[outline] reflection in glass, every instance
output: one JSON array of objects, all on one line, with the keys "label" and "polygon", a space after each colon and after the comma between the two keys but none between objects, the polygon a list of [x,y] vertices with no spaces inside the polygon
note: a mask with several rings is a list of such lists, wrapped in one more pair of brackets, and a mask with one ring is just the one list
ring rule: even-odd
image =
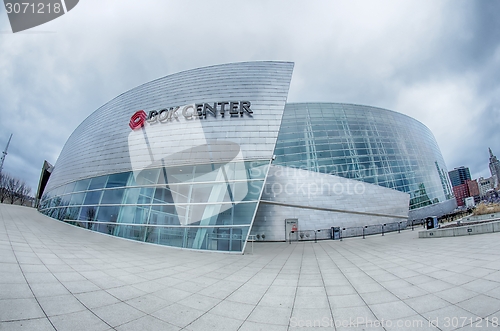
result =
[{"label": "reflection in glass", "polygon": [[[303,169],[345,177],[379,185],[409,193],[411,209],[445,201],[451,198],[451,193],[447,179],[441,175],[445,165],[436,142],[429,129],[419,122],[404,115],[387,110],[366,106],[343,104],[305,104],[287,104],[285,110],[275,150],[276,157],[274,164]],[[424,195],[421,184],[425,186]]]},{"label": "reflection in glass", "polygon": [[[269,160],[259,161],[247,162],[230,162],[226,164],[201,164],[178,167],[147,169],[140,172],[135,179],[132,173],[120,173],[83,180],[63,186],[45,195],[41,205],[41,211],[54,218],[67,221],[92,230],[129,239],[186,248],[233,251],[241,251],[259,199],[269,164]],[[53,192],[63,192],[71,186],[74,194],[56,195]]]}]

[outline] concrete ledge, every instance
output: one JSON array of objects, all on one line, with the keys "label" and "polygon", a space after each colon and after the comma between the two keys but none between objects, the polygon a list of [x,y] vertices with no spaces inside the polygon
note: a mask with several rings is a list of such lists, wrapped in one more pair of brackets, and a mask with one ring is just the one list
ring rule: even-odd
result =
[{"label": "concrete ledge", "polygon": [[462,222],[477,222],[490,219],[495,219],[500,218],[500,213],[488,213],[490,214],[478,215],[473,215],[467,216],[461,219]]},{"label": "concrete ledge", "polygon": [[471,225],[452,228],[439,229],[427,230],[419,232],[419,238],[432,238],[449,237],[470,235],[488,233],[500,232],[500,221],[494,221],[496,222],[484,223],[475,225]]}]

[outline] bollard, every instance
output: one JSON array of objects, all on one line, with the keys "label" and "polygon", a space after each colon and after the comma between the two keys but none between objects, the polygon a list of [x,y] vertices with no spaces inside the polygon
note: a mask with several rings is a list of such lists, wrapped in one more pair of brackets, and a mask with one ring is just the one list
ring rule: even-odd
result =
[{"label": "bollard", "polygon": [[386,225],[385,222],[382,226],[382,236],[384,236],[384,229]]}]

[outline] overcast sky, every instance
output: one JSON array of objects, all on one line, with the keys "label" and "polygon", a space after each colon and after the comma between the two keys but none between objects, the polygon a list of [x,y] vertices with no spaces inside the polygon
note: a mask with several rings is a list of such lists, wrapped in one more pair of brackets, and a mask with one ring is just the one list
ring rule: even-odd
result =
[{"label": "overcast sky", "polygon": [[45,159],[54,164],[68,137],[81,122],[98,107],[131,88],[159,77],[198,67],[233,62],[264,60],[281,60],[295,62],[288,102],[338,102],[362,104],[390,109],[409,115],[425,124],[435,135],[449,170],[462,165],[469,167],[473,178],[488,176],[488,146],[500,157],[500,0],[471,1],[351,1],[275,1],[253,0],[244,1],[82,0],[74,9],[57,19],[24,32],[12,34],[5,8],[0,8],[0,151],[4,149],[10,133],[14,134],[4,166],[5,171],[23,179],[36,190],[41,167]]}]

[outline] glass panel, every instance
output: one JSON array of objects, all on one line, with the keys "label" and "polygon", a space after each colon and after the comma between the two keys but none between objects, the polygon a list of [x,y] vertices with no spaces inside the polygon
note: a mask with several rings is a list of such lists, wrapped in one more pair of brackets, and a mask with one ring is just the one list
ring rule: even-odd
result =
[{"label": "glass panel", "polygon": [[153,200],[153,204],[157,204],[172,203],[174,202],[170,189],[161,187],[157,187],[155,191],[154,199]]},{"label": "glass panel", "polygon": [[143,241],[145,232],[143,226],[132,226],[120,225],[116,225],[114,229],[114,235],[117,236],[125,238],[134,240]]},{"label": "glass panel", "polygon": [[70,204],[71,205],[81,205],[83,202],[85,195],[85,193],[83,192],[81,193],[76,193],[71,195]]},{"label": "glass panel", "polygon": [[102,176],[98,177],[92,178],[88,189],[91,190],[95,189],[104,188],[105,184],[107,180],[108,176]]},{"label": "glass panel", "polygon": [[52,214],[51,218],[52,217],[54,218],[62,221],[65,217],[66,211],[66,207],[61,207],[63,208],[54,208]]},{"label": "glass panel", "polygon": [[70,183],[65,186],[64,190],[64,194],[71,193],[72,193],[75,186],[75,182],[71,183]]},{"label": "glass panel", "polygon": [[63,194],[65,187],[66,186],[60,186],[60,187],[53,189],[55,190],[50,191],[51,196],[58,196],[62,194]]},{"label": "glass panel", "polygon": [[110,175],[106,185],[106,188],[122,187],[126,186],[127,183],[130,175],[130,172],[124,172],[126,173],[121,173]]},{"label": "glass panel", "polygon": [[88,205],[99,204],[101,198],[102,192],[103,191],[91,191],[86,193],[86,196],[84,201],[84,205]]},{"label": "glass panel", "polygon": [[170,183],[176,183],[189,182],[193,180],[193,176],[194,168],[196,166],[181,166],[179,167],[171,167],[167,169],[167,177]]},{"label": "glass panel", "polygon": [[177,247],[186,247],[184,243],[186,236],[186,228],[159,228],[156,233],[157,237],[157,243]]},{"label": "glass panel", "polygon": [[231,202],[230,196],[229,185],[225,183],[219,183],[217,184],[199,184],[193,185],[191,194],[189,202],[192,203],[223,202]]},{"label": "glass panel", "polygon": [[234,215],[233,224],[237,225],[250,224],[256,208],[257,206],[257,202],[253,202],[255,203],[243,203],[237,204],[234,208]]},{"label": "glass panel", "polygon": [[157,183],[159,174],[160,173],[160,169],[145,169],[138,174],[136,178],[136,184],[139,185],[153,185]]},{"label": "glass panel", "polygon": [[114,189],[110,190],[104,190],[101,202],[101,204],[121,204],[125,189]]},{"label": "glass panel", "polygon": [[113,235],[116,225],[114,224],[100,224],[96,223],[92,225],[92,230],[95,231],[106,234]]},{"label": "glass panel", "polygon": [[87,179],[76,182],[76,183],[74,191],[76,192],[80,191],[84,191],[87,190],[88,187],[90,182],[90,179]]},{"label": "glass panel", "polygon": [[181,225],[179,219],[176,214],[176,209],[174,205],[153,205],[151,211],[149,224],[166,225]]},{"label": "glass panel", "polygon": [[[259,199],[260,197],[261,192],[264,181],[251,181],[247,183],[243,183],[246,185],[248,184],[248,192],[243,201],[255,201]],[[241,184],[236,184],[234,190],[238,190],[238,189]]]},{"label": "glass panel", "polygon": [[117,206],[101,206],[98,211],[97,216],[97,221],[104,222],[116,222],[118,217],[119,208],[121,207]]},{"label": "glass panel", "polygon": [[194,177],[193,181],[198,182],[203,182],[214,181],[216,180],[217,172],[216,170],[220,168],[221,164],[202,164],[200,165],[196,165],[194,171]]},{"label": "glass panel", "polygon": [[138,202],[139,197],[141,189],[142,188],[128,188],[124,191],[126,191],[125,198],[125,204],[137,204]]},{"label": "glass panel", "polygon": [[95,221],[97,212],[97,207],[95,206],[83,206],[81,209],[80,214],[78,218],[79,220],[94,221]]},{"label": "glass panel", "polygon": [[139,204],[150,204],[152,199],[153,194],[155,190],[155,188],[153,187],[144,187],[140,189],[140,191],[137,202]]}]

